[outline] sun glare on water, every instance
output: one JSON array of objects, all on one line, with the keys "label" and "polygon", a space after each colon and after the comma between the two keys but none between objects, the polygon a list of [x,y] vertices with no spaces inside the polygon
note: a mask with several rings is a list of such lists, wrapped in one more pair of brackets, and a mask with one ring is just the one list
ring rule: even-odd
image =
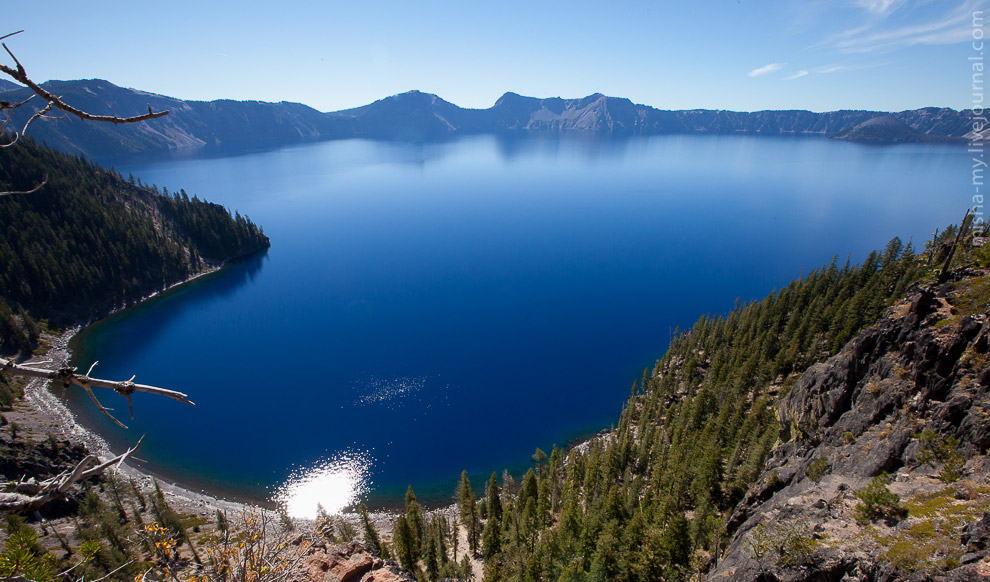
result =
[{"label": "sun glare on water", "polygon": [[315,519],[321,507],[328,514],[333,515],[357,503],[360,496],[368,491],[370,485],[369,472],[371,464],[370,459],[366,454],[355,452],[346,452],[311,467],[298,470],[288,479],[275,496],[275,501],[284,507],[289,516],[294,518]]}]

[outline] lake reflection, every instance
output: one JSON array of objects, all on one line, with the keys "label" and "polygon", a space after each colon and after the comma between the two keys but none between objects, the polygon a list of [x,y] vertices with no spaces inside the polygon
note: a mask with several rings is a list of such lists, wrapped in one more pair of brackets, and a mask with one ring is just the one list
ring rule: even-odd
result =
[{"label": "lake reflection", "polygon": [[321,511],[329,515],[337,514],[348,508],[352,508],[369,489],[369,478],[372,462],[369,455],[348,451],[337,454],[334,458],[294,472],[278,490],[274,498],[285,510],[290,517],[305,519],[315,519]]}]

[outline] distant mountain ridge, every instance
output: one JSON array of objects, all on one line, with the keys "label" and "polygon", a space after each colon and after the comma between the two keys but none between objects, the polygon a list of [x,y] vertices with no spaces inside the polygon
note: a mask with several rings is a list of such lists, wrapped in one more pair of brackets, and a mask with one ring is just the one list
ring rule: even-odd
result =
[{"label": "distant mountain ridge", "polygon": [[[930,141],[964,141],[971,128],[970,115],[965,111],[932,107],[893,113],[861,110],[846,110],[818,113],[800,110],[741,112],[721,110],[663,110],[599,93],[577,99],[525,97],[508,91],[489,109],[464,109],[430,93],[411,91],[387,97],[361,107],[326,113],[298,103],[220,100],[212,101],[186,101],[117,86],[107,81],[96,80],[50,81],[45,86],[84,110],[130,115],[145,112],[149,105],[155,110],[170,109],[170,115],[141,124],[115,126],[64,121],[37,123],[30,128],[33,136],[60,150],[93,155],[114,155],[216,145],[248,145],[273,146],[304,141],[361,137],[381,139],[418,140],[442,139],[465,134],[534,132],[549,133],[581,132],[614,136],[681,134],[819,135],[864,142],[891,143]],[[28,90],[11,83],[0,84],[0,99],[18,100],[26,97]],[[12,128],[25,121],[29,112],[16,114]]]},{"label": "distant mountain ridge", "polygon": [[[73,81],[49,81],[43,86],[84,111],[129,116],[147,112],[149,105],[154,111],[171,110],[169,115],[143,123],[118,125],[81,122],[77,119],[35,122],[28,131],[35,139],[61,151],[94,155],[115,155],[235,143],[281,144],[320,138],[342,132],[336,128],[339,121],[304,105],[296,103],[274,103],[224,100],[210,101],[187,101],[117,86],[105,80],[92,79]],[[28,97],[30,91],[24,87],[0,93],[0,99],[15,101]],[[18,110],[9,128],[21,128],[30,112]]]},{"label": "distant mountain ridge", "polygon": [[23,87],[16,83],[9,81],[5,79],[0,79],[0,93],[4,92],[19,89]]}]

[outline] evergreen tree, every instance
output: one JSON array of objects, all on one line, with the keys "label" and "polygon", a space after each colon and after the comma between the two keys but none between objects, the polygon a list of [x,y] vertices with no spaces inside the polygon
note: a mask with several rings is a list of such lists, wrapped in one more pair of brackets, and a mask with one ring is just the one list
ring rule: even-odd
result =
[{"label": "evergreen tree", "polygon": [[[0,259],[5,267],[0,273],[0,296],[10,305],[21,305],[26,345],[38,334],[36,319],[69,316],[79,319],[103,313],[185,279],[202,268],[205,259],[223,261],[269,246],[262,230],[242,216],[234,217],[222,206],[198,200],[183,199],[129,183],[114,172],[103,169],[87,161],[39,146],[25,137],[13,148],[8,148],[0,158],[0,191],[21,191],[32,188],[37,175],[49,175],[47,186],[28,196],[4,196],[0,202],[0,224],[13,225],[0,240]],[[0,329],[5,345],[22,341]],[[0,328],[8,324],[0,307]]]},{"label": "evergreen tree", "polygon": [[490,521],[494,520],[499,527],[501,526],[502,510],[501,496],[495,472],[493,472],[489,480],[486,494],[488,513],[488,518]]},{"label": "evergreen tree", "polygon": [[415,540],[414,535],[405,515],[400,515],[396,522],[393,537],[393,542],[395,553],[401,566],[410,571],[415,570],[418,557],[414,552],[415,544]]},{"label": "evergreen tree", "polygon": [[459,506],[462,525],[466,528],[469,547],[471,552],[477,551],[479,540],[479,521],[476,502],[466,470],[462,471],[458,492]]},{"label": "evergreen tree", "polygon": [[405,497],[406,519],[413,534],[414,542],[414,554],[418,556],[422,553],[425,530],[424,518],[421,506],[418,503],[413,488],[409,484]]},{"label": "evergreen tree", "polygon": [[[774,403],[804,368],[828,357],[879,316],[922,272],[910,246],[895,240],[860,266],[839,265],[837,258],[757,302],[740,303],[728,315],[702,316],[692,328],[674,336],[666,354],[634,384],[616,427],[606,438],[597,438],[566,454],[555,446],[550,455],[533,453],[537,468],[526,471],[517,492],[507,472],[500,489],[494,473],[488,482],[484,498],[486,521],[481,540],[485,580],[633,581],[638,580],[687,580],[692,574],[690,557],[703,551],[717,555],[732,531],[725,531],[728,515],[759,475],[782,427],[777,424]],[[465,470],[458,486],[458,506],[472,552],[478,547],[478,509]]]},{"label": "evergreen tree", "polygon": [[382,543],[379,533],[370,519],[367,507],[364,503],[361,503],[358,509],[362,524],[364,535],[364,544],[373,555],[386,559],[391,559],[386,545]]},{"label": "evergreen tree", "polygon": [[482,553],[487,558],[491,558],[500,552],[501,548],[501,537],[502,533],[500,529],[500,523],[494,520],[490,519],[485,524],[482,535]]}]

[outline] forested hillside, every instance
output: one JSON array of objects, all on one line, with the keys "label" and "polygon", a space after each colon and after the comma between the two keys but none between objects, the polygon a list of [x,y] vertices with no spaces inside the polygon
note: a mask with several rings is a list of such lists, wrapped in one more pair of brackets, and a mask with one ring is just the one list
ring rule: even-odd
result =
[{"label": "forested hillside", "polygon": [[180,193],[171,195],[131,183],[115,173],[91,162],[47,149],[23,138],[15,147],[4,149],[0,158],[0,191],[21,192],[31,190],[47,177],[47,183],[35,193],[0,196],[0,265],[0,321],[3,349],[26,349],[23,335],[12,328],[11,313],[19,314],[29,336],[37,319],[49,319],[53,326],[89,319],[133,302],[224,261],[267,247],[269,242],[259,227],[240,214],[233,216],[223,207]]},{"label": "forested hillside", "polygon": [[[599,580],[603,581],[684,580],[705,569],[727,542],[727,519],[762,471],[765,458],[781,432],[773,406],[809,365],[824,360],[872,322],[923,273],[922,265],[911,249],[894,238],[882,252],[873,252],[861,266],[832,262],[757,302],[740,306],[726,316],[701,317],[692,329],[677,336],[662,359],[635,384],[616,430],[565,453],[556,447],[548,456],[537,450],[532,468],[519,485],[498,481],[494,472],[480,503],[476,507],[466,477],[462,475],[461,520],[473,549],[478,549],[484,560],[485,580]],[[396,553],[409,569],[421,569],[420,579],[436,579],[446,557],[436,549],[445,545],[435,526],[416,517],[416,504],[396,523]]]}]

